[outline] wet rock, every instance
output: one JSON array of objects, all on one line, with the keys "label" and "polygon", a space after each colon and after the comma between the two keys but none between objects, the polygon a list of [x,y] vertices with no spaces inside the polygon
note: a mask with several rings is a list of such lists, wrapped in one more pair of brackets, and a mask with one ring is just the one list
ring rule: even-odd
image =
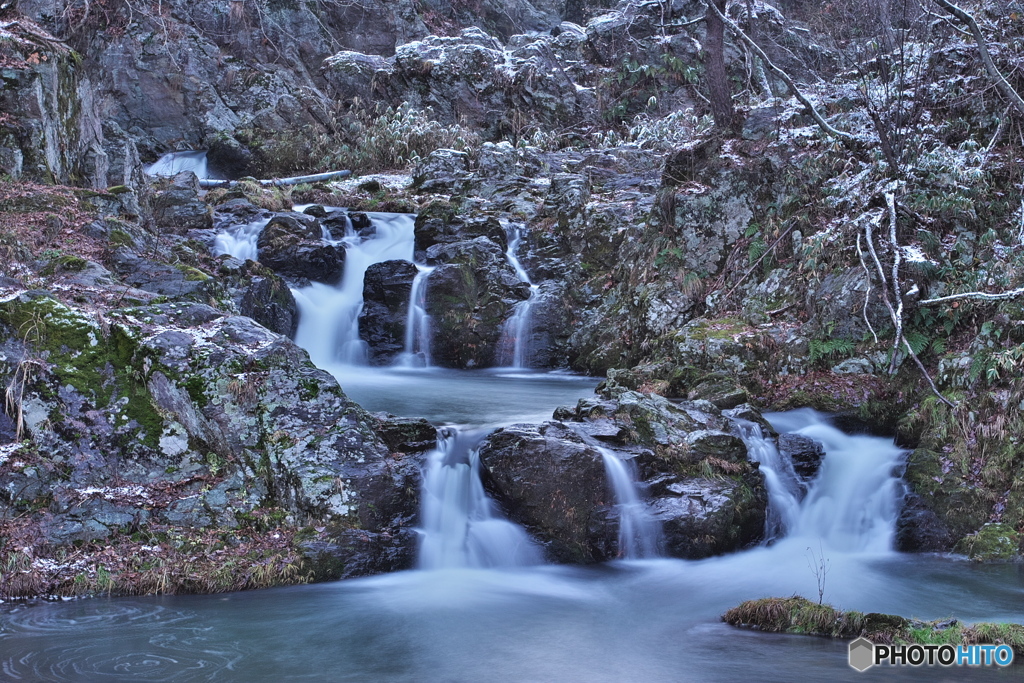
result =
[{"label": "wet rock", "polygon": [[272,275],[253,277],[242,295],[239,305],[239,313],[251,318],[273,332],[289,337],[294,337],[299,318],[298,307],[291,290],[281,278]]},{"label": "wet rock", "polygon": [[824,448],[820,442],[802,435],[789,433],[779,434],[778,441],[779,453],[792,462],[795,472],[805,483],[810,481],[816,477],[825,456]]},{"label": "wet rock", "polygon": [[166,184],[166,188],[158,191],[154,194],[152,201],[153,217],[157,228],[176,234],[183,234],[192,229],[208,229],[213,227],[213,217],[211,209],[199,198],[200,189],[198,179],[192,171],[184,171],[172,177]]},{"label": "wet rock", "polygon": [[393,260],[372,265],[366,270],[363,293],[364,303],[359,319],[359,336],[367,343],[371,365],[390,365],[403,350],[412,283],[419,272],[417,266],[409,261]]},{"label": "wet rock", "polygon": [[542,544],[551,558],[561,562],[584,563],[608,559],[598,548],[600,538],[606,535],[607,507],[614,502],[607,488],[602,453],[583,442],[581,437],[561,423],[549,422],[539,425],[513,425],[496,431],[482,443],[479,451],[481,463],[487,472],[486,485],[512,520],[525,526]]},{"label": "wet rock", "polygon": [[415,566],[418,535],[413,529],[401,529],[394,533],[378,533],[349,529],[337,529],[325,533],[323,539],[305,542],[300,545],[304,558],[317,580],[324,581],[338,580],[410,569]]},{"label": "wet rock", "polygon": [[437,445],[437,429],[423,418],[415,418],[399,417],[383,413],[373,415],[377,420],[376,429],[387,446],[393,451],[408,453],[415,452],[421,452],[434,449]]},{"label": "wet rock", "polygon": [[316,220],[303,214],[277,214],[260,233],[257,244],[260,262],[279,273],[288,277],[303,278],[326,283],[336,283],[342,275],[344,263],[344,251],[322,241],[322,231]]},{"label": "wet rock", "polygon": [[460,368],[489,367],[495,363],[497,346],[501,336],[503,324],[515,304],[529,297],[529,287],[518,278],[505,259],[500,247],[487,237],[479,237],[474,240],[449,244],[436,244],[426,251],[428,263],[439,264],[431,274],[426,292],[426,309],[432,320],[433,337],[432,360],[440,366]]},{"label": "wet rock", "polygon": [[651,503],[652,516],[663,526],[666,553],[674,557],[697,559],[740,549],[756,542],[762,537],[766,514],[767,494],[759,473],[747,476],[750,481],[727,479],[709,479],[700,477],[667,483],[658,482],[657,493]]},{"label": "wet rock", "polygon": [[948,527],[936,513],[925,504],[921,497],[915,494],[911,494],[906,497],[897,522],[895,543],[896,549],[902,552],[945,552],[951,549],[957,540],[950,531]]},{"label": "wet rock", "polygon": [[469,157],[467,153],[450,149],[440,149],[432,152],[413,170],[413,187],[423,192],[442,193],[451,193],[459,191],[465,186],[470,177],[469,166]]}]

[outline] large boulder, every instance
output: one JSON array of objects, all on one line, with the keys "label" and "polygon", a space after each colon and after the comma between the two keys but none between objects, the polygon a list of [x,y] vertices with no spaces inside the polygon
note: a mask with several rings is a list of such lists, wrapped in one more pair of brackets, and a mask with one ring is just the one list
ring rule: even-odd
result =
[{"label": "large boulder", "polygon": [[613,558],[605,541],[608,536],[608,509],[615,501],[608,487],[602,454],[565,425],[557,422],[547,422],[540,425],[513,425],[497,430],[482,443],[479,451],[481,463],[486,470],[486,484],[512,520],[525,526],[544,547],[551,558],[559,562],[584,563]]},{"label": "large boulder", "polygon": [[[19,377],[19,401],[25,432],[17,457],[0,461],[0,518],[19,517],[53,549],[76,542],[130,543],[130,533],[171,528],[172,532],[250,535],[267,523],[268,515],[289,534],[308,524],[318,528],[309,537],[351,549],[347,559],[335,555],[334,575],[340,575],[339,562],[376,570],[407,568],[415,540],[409,530],[418,509],[420,459],[414,447],[395,451],[377,434],[378,422],[346,397],[331,375],[311,365],[304,350],[246,317],[232,316],[202,304],[173,303],[106,312],[102,319],[40,295],[25,294],[0,301],[0,379],[7,387]],[[405,552],[384,554],[399,563],[387,566],[359,554],[361,546],[343,543],[356,528],[364,541],[379,537],[384,545],[405,544]],[[18,333],[32,320],[36,331],[27,341]],[[425,429],[413,429],[416,439],[427,439]],[[31,376],[18,373],[31,365]],[[377,553],[372,542],[364,550]]]},{"label": "large boulder", "polygon": [[529,297],[529,286],[520,280],[505,259],[502,249],[488,237],[479,237],[473,240],[448,244],[437,244],[426,250],[428,263],[436,266],[430,277],[426,293],[426,312],[431,316],[433,329],[432,360],[439,366],[460,368],[489,367],[495,363],[497,347],[501,337],[503,325],[515,304]]},{"label": "large boulder", "polygon": [[513,519],[523,524],[544,543],[550,556],[558,561],[593,562],[617,557],[629,551],[619,547],[619,516],[614,493],[610,492],[600,443],[637,473],[637,491],[646,496],[645,515],[661,528],[665,553],[673,557],[698,558],[744,548],[763,538],[768,500],[764,480],[756,463],[750,461],[744,441],[733,435],[735,424],[709,402],[670,402],[658,396],[642,394],[609,384],[598,397],[581,399],[574,408],[560,408],[555,414],[556,421],[538,425],[515,425],[493,433],[479,449],[486,472],[487,486]]},{"label": "large boulder", "polygon": [[165,187],[155,193],[152,200],[153,216],[157,228],[176,234],[183,234],[192,229],[208,229],[213,227],[213,212],[199,197],[200,188],[197,176],[189,170],[177,174],[164,183]]},{"label": "large boulder", "polygon": [[341,278],[344,265],[344,250],[323,242],[321,226],[313,217],[303,214],[292,213],[275,215],[260,234],[257,243],[260,262],[284,276],[295,278],[302,278],[327,283],[335,283]]},{"label": "large boulder", "polygon": [[371,265],[365,273],[363,294],[364,304],[359,319],[359,335],[367,344],[371,365],[390,365],[403,350],[412,285],[419,271],[415,264],[401,260],[391,260]]}]

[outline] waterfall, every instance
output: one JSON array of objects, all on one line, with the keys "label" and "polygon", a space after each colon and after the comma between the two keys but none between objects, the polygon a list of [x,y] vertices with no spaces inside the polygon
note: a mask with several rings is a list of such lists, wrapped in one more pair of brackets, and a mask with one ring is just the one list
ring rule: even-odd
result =
[{"label": "waterfall", "polygon": [[603,457],[608,480],[612,487],[615,497],[619,523],[618,542],[619,556],[626,559],[638,559],[658,557],[661,540],[661,531],[657,522],[651,518],[644,503],[639,496],[635,482],[635,478],[624,461],[611,450],[595,445]]},{"label": "waterfall", "polygon": [[822,442],[825,453],[820,470],[801,501],[800,486],[791,463],[780,455],[774,444],[762,435],[759,425],[736,419],[751,458],[759,462],[769,493],[769,515],[766,524],[766,540],[779,539],[795,543],[821,542],[829,549],[850,552],[885,552],[891,550],[903,487],[897,474],[905,452],[893,443],[876,437],[846,434],[830,424],[824,416],[810,409],[765,415],[779,433],[796,433]]},{"label": "waterfall", "polygon": [[417,264],[418,272],[412,284],[408,308],[403,352],[397,361],[398,365],[408,367],[430,367],[431,318],[426,312],[426,299],[427,281],[433,268]]},{"label": "waterfall", "polygon": [[213,178],[209,170],[206,151],[180,151],[166,154],[145,170],[147,174],[155,176],[173,176],[184,171],[192,171],[199,179],[209,179]]},{"label": "waterfall", "polygon": [[850,552],[885,552],[891,550],[904,485],[896,473],[900,468],[905,452],[892,442],[865,435],[848,435],[828,423],[823,416],[808,408],[776,416],[767,416],[777,430],[798,433],[823,443],[825,452],[820,471],[798,509],[789,536],[802,539],[820,539],[827,547]]},{"label": "waterfall", "polygon": [[215,237],[213,249],[215,255],[228,254],[240,260],[258,260],[257,240],[262,231],[270,221],[270,217],[263,217],[248,223],[231,225]]},{"label": "waterfall", "polygon": [[516,305],[512,314],[504,323],[498,349],[499,364],[506,367],[519,368],[529,368],[530,356],[531,309],[538,287],[532,283],[527,273],[518,258],[516,253],[522,238],[522,226],[506,226],[508,237],[507,259],[521,281],[530,285],[529,297]]},{"label": "waterfall", "polygon": [[301,314],[295,342],[308,351],[313,362],[321,368],[335,364],[364,365],[367,361],[366,343],[360,339],[358,321],[363,305],[363,289],[365,272],[371,265],[390,260],[413,261],[414,241],[414,216],[410,214],[388,214],[374,213],[369,215],[375,226],[375,235],[364,239],[357,235],[348,235],[341,241],[346,247],[344,272],[341,281],[335,285],[313,282],[307,286],[292,290]]},{"label": "waterfall", "polygon": [[769,503],[765,526],[765,541],[772,541],[787,534],[794,527],[798,513],[801,495],[801,488],[795,472],[792,463],[781,455],[773,441],[764,437],[761,426],[753,422],[733,417],[736,424],[738,435],[747,446],[749,459],[759,463],[769,495]]},{"label": "waterfall", "polygon": [[436,450],[430,453],[423,477],[421,511],[422,524],[418,566],[423,569],[478,568],[525,566],[542,562],[540,553],[520,527],[498,516],[493,503],[485,493],[479,474],[480,465],[476,448],[485,432],[461,432],[449,428],[442,430]]}]

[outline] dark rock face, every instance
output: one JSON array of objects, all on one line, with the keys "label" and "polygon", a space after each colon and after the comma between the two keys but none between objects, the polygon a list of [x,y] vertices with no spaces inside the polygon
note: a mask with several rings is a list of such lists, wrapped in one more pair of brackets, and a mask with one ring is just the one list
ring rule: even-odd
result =
[{"label": "dark rock face", "polygon": [[438,264],[430,276],[426,294],[426,309],[432,319],[433,331],[432,360],[438,365],[457,368],[489,367],[495,363],[497,346],[501,336],[502,326],[515,304],[529,297],[529,287],[519,279],[508,264],[500,247],[487,237],[480,237],[470,241],[435,245],[426,251],[428,263]]},{"label": "dark rock face", "polygon": [[211,210],[199,197],[200,189],[197,176],[189,171],[184,171],[171,178],[166,189],[157,192],[152,199],[153,217],[158,228],[175,234],[183,234],[192,229],[207,229],[213,227],[213,218]]},{"label": "dark rock face", "polygon": [[655,395],[640,394],[610,383],[600,398],[582,399],[575,408],[561,408],[554,414],[557,421],[538,425],[515,425],[493,433],[480,448],[488,487],[514,520],[527,526],[545,545],[553,560],[591,563],[618,556],[618,516],[613,493],[609,491],[603,457],[590,438],[616,451],[622,460],[633,461],[639,475],[638,487],[647,493],[649,515],[662,527],[665,553],[675,557],[698,558],[739,549],[761,540],[767,511],[767,491],[757,465],[748,460],[744,442],[727,432],[731,421],[709,402],[672,403]]},{"label": "dark rock face", "polygon": [[911,494],[906,497],[896,525],[896,549],[903,552],[944,552],[951,549],[958,539],[955,535],[936,513],[918,494]]},{"label": "dark rock face", "polygon": [[359,318],[359,332],[362,339],[367,342],[371,364],[380,365],[391,364],[404,348],[404,338],[412,284],[419,269],[409,261],[393,260],[372,265],[366,271],[363,290],[364,306]]},{"label": "dark rock face", "polygon": [[513,520],[527,527],[556,561],[574,563],[599,561],[610,558],[601,549],[600,539],[606,535],[607,508],[615,502],[608,489],[602,454],[562,423],[548,422],[540,425],[513,425],[492,433],[480,447],[481,464],[487,469],[489,489]]},{"label": "dark rock face", "polygon": [[115,271],[120,275],[126,284],[138,289],[160,295],[174,298],[187,297],[200,289],[209,277],[203,273],[187,266],[174,266],[144,258],[129,250],[119,250],[112,259]]},{"label": "dark rock face", "polygon": [[804,483],[810,482],[817,475],[825,454],[821,443],[808,437],[797,434],[785,433],[778,436],[779,451],[781,455],[789,459],[792,463],[796,473]]},{"label": "dark rock face", "polygon": [[299,318],[297,305],[289,287],[278,277],[272,275],[268,277],[253,277],[243,294],[239,306],[240,313],[251,318],[273,332],[292,338],[295,334]]},{"label": "dark rock face", "polygon": [[260,262],[284,276],[307,279],[327,283],[337,282],[342,275],[344,263],[344,251],[322,241],[322,232],[320,226],[314,218],[300,214],[277,214],[261,232],[257,242]]}]

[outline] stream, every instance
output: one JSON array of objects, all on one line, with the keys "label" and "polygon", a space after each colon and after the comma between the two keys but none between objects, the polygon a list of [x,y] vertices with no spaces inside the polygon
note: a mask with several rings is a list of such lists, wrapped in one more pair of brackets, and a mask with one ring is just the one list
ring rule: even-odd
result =
[{"label": "stream", "polygon": [[[742,434],[767,475],[771,491],[770,544],[697,562],[653,557],[657,534],[639,512],[629,518],[631,559],[590,567],[545,565],[524,531],[502,517],[480,486],[474,444],[496,425],[547,420],[555,408],[592,394],[598,379],[525,369],[527,353],[514,340],[528,336],[528,309],[508,325],[508,368],[459,372],[429,367],[429,334],[408,334],[406,353],[391,367],[367,368],[357,320],[362,303],[362,273],[369,264],[390,258],[413,259],[411,218],[371,214],[378,229],[372,240],[345,236],[349,271],[337,285],[313,284],[295,292],[302,316],[297,338],[317,364],[335,374],[347,394],[370,410],[426,418],[445,428],[425,468],[420,569],[341,582],[209,596],[164,596],[5,604],[0,607],[0,679],[15,681],[241,681],[248,682],[309,681],[478,682],[482,681],[641,682],[719,681],[1024,680],[1024,668],[876,667],[861,675],[847,665],[847,641],[743,631],[721,624],[719,615],[746,599],[799,594],[850,610],[887,612],[926,619],[955,617],[967,621],[1024,621],[1024,568],[1017,565],[975,565],[951,556],[898,554],[890,549],[903,485],[896,476],[903,453],[888,438],[841,433],[823,415],[807,410],[765,415],[777,430],[810,436],[825,444],[826,458],[804,497],[793,495],[786,469],[757,429]],[[608,453],[605,462],[624,516],[641,507],[627,468]],[[250,224],[218,238],[221,251],[249,255],[257,233]],[[422,311],[410,316],[410,324],[429,325]]]}]

